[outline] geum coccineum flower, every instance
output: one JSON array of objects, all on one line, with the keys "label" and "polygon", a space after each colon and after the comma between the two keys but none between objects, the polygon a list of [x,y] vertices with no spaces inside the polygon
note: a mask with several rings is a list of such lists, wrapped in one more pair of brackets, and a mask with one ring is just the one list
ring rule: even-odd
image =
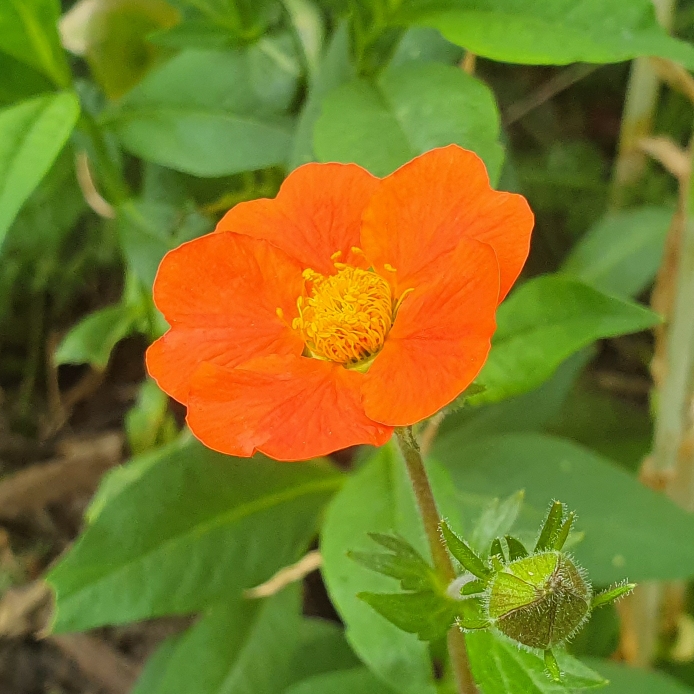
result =
[{"label": "geum coccineum flower", "polygon": [[474,379],[486,360],[495,326],[495,309],[515,281],[527,257],[533,216],[523,196],[491,190],[483,162],[473,153],[453,145],[421,155],[382,180],[356,165],[308,164],[290,173],[276,197],[238,204],[225,215],[214,233],[195,239],[166,254],[154,284],[154,300],[172,328],[147,351],[148,370],[163,390],[188,407],[188,424],[195,435],[211,449],[246,457],[258,451],[278,460],[305,459],[356,444],[384,444],[396,426],[411,425],[437,412],[460,394]]}]

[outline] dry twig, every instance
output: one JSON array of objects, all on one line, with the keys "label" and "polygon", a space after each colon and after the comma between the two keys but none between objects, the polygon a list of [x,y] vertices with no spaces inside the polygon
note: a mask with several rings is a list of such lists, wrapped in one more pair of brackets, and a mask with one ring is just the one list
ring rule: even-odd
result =
[{"label": "dry twig", "polygon": [[0,518],[7,519],[15,518],[24,513],[41,509],[71,494],[93,491],[103,472],[119,462],[121,458],[123,439],[122,434],[110,432],[88,440],[74,440],[70,442],[63,442],[63,456],[45,463],[38,463],[4,478],[0,482]]},{"label": "dry twig", "polygon": [[267,581],[260,585],[245,591],[244,595],[248,598],[262,598],[271,596],[279,592],[281,589],[290,584],[301,580],[307,575],[321,566],[322,562],[322,558],[319,551],[315,550],[305,555],[303,558],[293,565],[283,568]]}]

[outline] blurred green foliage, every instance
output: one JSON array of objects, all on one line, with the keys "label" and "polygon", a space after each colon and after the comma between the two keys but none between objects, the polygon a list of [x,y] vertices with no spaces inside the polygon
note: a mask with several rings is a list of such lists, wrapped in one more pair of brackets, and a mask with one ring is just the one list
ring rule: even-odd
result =
[{"label": "blurred green foliage", "polygon": [[[308,161],[357,162],[381,177],[431,147],[456,143],[479,153],[498,187],[526,194],[537,217],[533,248],[522,282],[500,309],[494,347],[479,381],[487,388],[443,421],[429,461],[438,503],[454,529],[482,543],[479,517],[497,532],[532,533],[551,498],[559,497],[580,513],[573,550],[601,586],[626,575],[635,580],[687,580],[694,576],[693,519],[667,498],[641,486],[633,474],[651,444],[647,365],[657,316],[644,306],[660,262],[678,191],[674,179],[652,161],[626,193],[627,209],[608,209],[609,190],[630,58],[658,55],[694,69],[694,6],[680,2],[671,37],[659,25],[648,0],[77,0],[5,0],[0,5],[0,373],[9,427],[39,435],[50,406],[52,384],[65,389],[89,369],[106,374],[128,337],[139,369],[144,345],[168,327],[152,302],[151,285],[165,252],[212,229],[222,213],[240,201],[274,196],[287,172]],[[200,614],[194,627],[161,645],[137,684],[136,693],[257,694],[337,692],[440,694],[453,691],[441,644],[428,645],[392,626],[355,595],[393,586],[347,558],[346,550],[369,549],[367,532],[399,532],[426,557],[423,533],[396,450],[361,451],[347,475],[325,460],[296,465],[229,459],[186,439],[166,396],[151,382],[140,379],[122,419],[133,459],[107,476],[92,503],[82,538],[48,576],[57,593],[56,630],[78,630],[171,614]],[[563,655],[573,689],[592,688],[608,677],[606,692],[690,692],[689,686],[659,672],[644,673],[608,662],[619,630],[614,611],[604,610],[571,648],[589,667]],[[563,690],[544,676],[541,661],[488,633],[469,639],[472,668],[484,693],[544,694]],[[302,615],[298,589],[291,587],[266,600],[248,600],[243,594],[306,552],[319,535],[325,585],[345,628]],[[655,112],[654,131],[683,147],[691,135],[692,107],[682,95],[666,88]],[[596,64],[551,98],[544,90],[567,63]],[[692,687],[691,665],[672,665],[663,646],[662,665]]]}]

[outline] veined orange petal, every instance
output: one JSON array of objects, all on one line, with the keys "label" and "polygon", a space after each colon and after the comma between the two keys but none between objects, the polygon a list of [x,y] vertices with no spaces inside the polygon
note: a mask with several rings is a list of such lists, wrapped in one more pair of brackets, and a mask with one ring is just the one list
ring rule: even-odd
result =
[{"label": "veined orange petal", "polygon": [[[206,362],[233,367],[251,358],[268,354],[301,354],[304,340],[288,326],[296,312],[296,300],[303,288],[301,270],[297,263],[280,250],[265,241],[231,233],[207,235],[184,244],[166,255],[160,266],[154,285],[154,301],[171,326],[169,331],[149,347],[146,358],[149,372],[163,390],[180,402],[187,402],[190,378],[200,364]],[[286,314],[284,320],[276,314],[279,308]]]},{"label": "veined orange petal", "polygon": [[446,268],[436,280],[417,289],[404,299],[384,346],[365,375],[362,391],[367,416],[377,421],[394,426],[410,425],[432,415],[456,398],[475,378],[486,360],[495,326],[495,313],[499,290],[499,271],[496,256],[491,246],[471,239],[463,239],[450,257]]},{"label": "veined orange petal", "polygon": [[391,437],[392,428],[372,421],[364,413],[360,392],[362,374],[351,372],[334,363],[302,357],[274,355],[253,360],[234,369],[208,364],[201,365],[194,375],[188,403],[188,423],[192,431],[206,446],[223,453],[245,457],[259,451],[272,458],[285,461],[301,460],[323,455],[351,445],[362,444],[382,445]]},{"label": "veined orange petal", "polygon": [[267,240],[297,260],[303,268],[311,268],[323,274],[334,273],[334,254],[340,251],[339,261],[355,266],[366,267],[364,256],[353,253],[352,249],[360,244],[361,217],[364,209],[380,181],[364,169],[354,164],[310,164],[298,167],[287,177],[275,199],[260,199],[238,204],[227,213],[218,224],[217,231],[229,231]]},{"label": "veined orange petal", "polygon": [[[445,255],[452,252],[463,237],[478,239],[492,246],[497,255],[501,277],[499,301],[503,299],[517,278],[528,255],[533,216],[523,196],[493,190],[490,186],[485,166],[477,155],[456,145],[425,152],[384,179],[365,210],[361,245],[377,270],[390,279],[398,295],[406,288],[435,277],[439,272],[438,261]],[[387,265],[398,272],[384,270]]]}]

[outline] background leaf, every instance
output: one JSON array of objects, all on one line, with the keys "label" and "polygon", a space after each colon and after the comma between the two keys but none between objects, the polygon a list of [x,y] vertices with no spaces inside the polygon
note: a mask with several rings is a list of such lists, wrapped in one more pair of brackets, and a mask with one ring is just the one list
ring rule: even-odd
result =
[{"label": "background leaf", "polygon": [[144,159],[199,176],[221,176],[280,164],[286,159],[291,143],[291,122],[284,114],[295,91],[299,70],[292,44],[285,38],[268,39],[244,50],[186,50],[149,75],[122,99],[118,107],[108,115],[107,124],[115,129],[126,148]]},{"label": "background leaf", "polygon": [[251,462],[214,453],[195,441],[163,448],[154,456],[134,461],[136,475],[113,487],[108,498],[99,500],[100,509],[75,547],[48,575],[58,595],[57,631],[85,629],[101,624],[119,623],[160,615],[196,611],[264,581],[279,569],[297,560],[315,531],[316,517],[328,498],[342,484],[341,475],[324,463],[278,464],[258,456]]},{"label": "background leaf", "polygon": [[642,55],[661,56],[694,68],[694,47],[669,36],[656,20],[652,3],[648,0],[555,0],[551,2],[537,2],[533,0],[464,0],[453,9],[440,11],[423,11],[416,19],[417,23],[439,29],[446,38],[480,56],[511,63],[560,65],[575,62],[603,63],[618,62]]},{"label": "background leaf", "polygon": [[73,130],[79,114],[79,102],[74,94],[66,92],[38,97],[0,110],[0,244],[23,203],[33,191],[47,172]]},{"label": "background leaf", "polygon": [[386,70],[374,83],[361,78],[333,90],[323,101],[322,112],[315,126],[314,137],[315,152],[320,161],[356,162],[378,176],[385,176],[414,157],[432,148],[454,143],[476,152],[485,161],[492,181],[496,181],[503,157],[503,151],[497,140],[499,132],[499,117],[493,95],[484,84],[455,67],[432,63],[411,62]]},{"label": "background leaf", "polygon": [[449,448],[445,435],[436,445],[433,455],[446,465],[457,487],[468,493],[491,496],[505,496],[521,489],[525,489],[525,502],[521,516],[520,528],[534,540],[537,526],[552,499],[560,500],[577,513],[576,530],[585,531],[585,539],[572,550],[596,585],[606,585],[626,578],[635,581],[684,578],[694,575],[694,546],[680,540],[694,533],[694,517],[682,510],[666,497],[640,484],[638,480],[606,459],[568,441],[538,434],[527,433],[492,437],[460,447],[456,444]]},{"label": "background leaf", "polygon": [[316,676],[303,681],[287,689],[285,694],[324,694],[328,693],[333,694],[392,694],[393,690],[382,683],[364,667],[358,667],[350,670]]},{"label": "background leaf", "polygon": [[0,6],[0,51],[8,54],[19,60],[36,68],[48,76],[60,87],[68,86],[71,80],[70,73],[60,42],[57,29],[57,24],[60,13],[60,3],[56,0],[4,0]]},{"label": "background leaf", "polygon": [[625,298],[636,296],[645,289],[653,280],[661,261],[665,239],[674,211],[665,207],[643,207],[608,214],[589,230],[574,247],[562,265],[562,271],[577,277],[587,284],[605,293]]},{"label": "background leaf", "polygon": [[547,674],[543,659],[537,655],[520,648],[515,643],[486,631],[469,633],[466,638],[472,671],[476,681],[485,694],[562,694],[568,691],[580,691],[599,688],[605,686],[605,680],[580,662],[564,653],[557,652],[557,656],[563,676],[563,681],[560,685],[552,681]]},{"label": "background leaf", "polygon": [[471,402],[492,402],[533,389],[549,378],[559,364],[572,354],[601,338],[641,331],[657,324],[660,320],[657,314],[638,305],[605,295],[575,279],[559,275],[545,275],[529,281],[514,291],[497,311],[497,330],[492,341],[492,349],[486,363],[476,381],[487,388],[484,392],[471,398]]},{"label": "background leaf", "polygon": [[300,608],[299,587],[294,585],[265,600],[247,600],[240,597],[208,608],[204,616],[178,640],[168,654],[169,664],[155,688],[148,690],[150,694],[276,694],[284,689],[290,680],[292,661],[299,634],[300,621],[299,612]]},{"label": "background leaf", "polygon": [[587,659],[588,664],[609,680],[609,685],[601,691],[606,694],[692,694],[693,690],[670,677],[664,673],[634,668],[618,663],[605,660]]},{"label": "background leaf", "polygon": [[73,327],[62,340],[57,349],[54,357],[56,364],[77,364],[88,363],[98,370],[104,370],[108,363],[111,353],[117,342],[131,334],[137,327],[139,320],[139,316],[132,306],[122,303],[118,303],[98,310],[88,315]]}]

